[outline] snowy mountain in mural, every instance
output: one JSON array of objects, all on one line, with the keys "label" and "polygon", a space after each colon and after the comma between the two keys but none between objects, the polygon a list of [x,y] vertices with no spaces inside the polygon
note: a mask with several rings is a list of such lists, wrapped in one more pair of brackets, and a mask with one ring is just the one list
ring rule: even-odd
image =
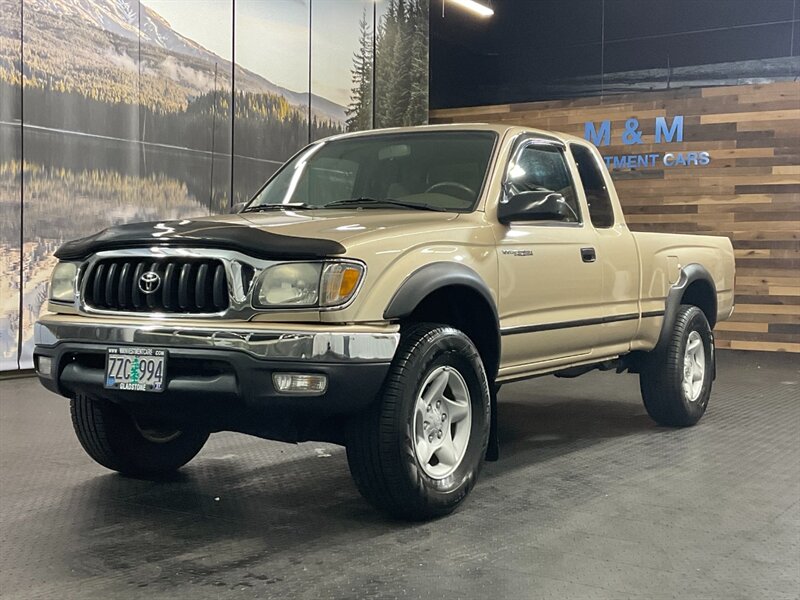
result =
[{"label": "snowy mountain in mural", "polygon": [[[39,45],[45,41],[47,53],[35,74],[40,79],[58,84],[70,90],[77,86],[79,91],[96,98],[106,95],[109,99],[136,102],[140,100],[164,110],[172,110],[213,88],[215,83],[220,90],[230,86],[231,63],[174,30],[166,20],[145,4],[134,0],[26,0],[25,5],[25,38]],[[309,94],[305,91],[288,90],[255,73],[237,65],[235,77],[237,90],[252,93],[267,93],[282,96],[295,108],[308,108]],[[345,121],[345,108],[320,96],[311,96],[312,106],[320,116],[338,122]],[[134,88],[120,98],[121,89],[112,90],[119,81],[140,73],[145,79],[149,76],[164,81],[144,86],[137,92],[144,95],[133,98]],[[0,55],[0,63],[14,57]],[[3,0],[0,5],[4,9],[9,0]]]}]

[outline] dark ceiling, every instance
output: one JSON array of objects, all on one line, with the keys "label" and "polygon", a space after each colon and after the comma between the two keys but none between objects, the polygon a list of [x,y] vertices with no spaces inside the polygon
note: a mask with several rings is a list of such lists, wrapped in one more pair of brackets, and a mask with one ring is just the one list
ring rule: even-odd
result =
[{"label": "dark ceiling", "polygon": [[485,20],[445,0],[431,0],[430,93],[431,108],[530,101],[644,89],[660,89],[674,85],[708,85],[732,83],[759,78],[784,78],[800,76],[800,0],[478,0],[493,7],[496,15]]}]

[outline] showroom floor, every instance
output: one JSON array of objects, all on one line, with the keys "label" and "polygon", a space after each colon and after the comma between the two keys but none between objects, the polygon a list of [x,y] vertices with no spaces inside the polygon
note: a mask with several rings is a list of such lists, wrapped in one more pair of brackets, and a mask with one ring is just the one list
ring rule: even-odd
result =
[{"label": "showroom floor", "polygon": [[656,427],[642,410],[636,377],[597,372],[575,380],[548,378],[506,386],[500,394],[501,461],[487,464],[481,481],[463,508],[451,517],[425,524],[387,522],[360,499],[349,478],[343,449],[322,444],[282,445],[235,434],[215,434],[203,452],[174,481],[153,483],[122,478],[89,461],[72,435],[67,404],[30,379],[0,380],[0,597],[11,599],[52,598],[514,598],[797,598],[800,593],[800,390],[797,355],[719,352],[719,375],[708,414],[695,429],[669,430]]}]

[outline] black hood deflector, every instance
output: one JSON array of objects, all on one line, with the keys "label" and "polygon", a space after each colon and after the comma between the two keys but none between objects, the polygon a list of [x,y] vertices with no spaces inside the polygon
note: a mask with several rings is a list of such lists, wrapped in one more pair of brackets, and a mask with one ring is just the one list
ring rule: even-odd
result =
[{"label": "black hood deflector", "polygon": [[63,260],[81,260],[99,251],[128,248],[165,247],[211,248],[236,251],[258,258],[267,259],[314,259],[343,254],[346,249],[336,241],[330,240],[289,236],[265,231],[244,221],[241,225],[222,222],[195,220],[181,220],[137,223],[110,227],[94,235],[65,243],[55,253],[56,257]]}]

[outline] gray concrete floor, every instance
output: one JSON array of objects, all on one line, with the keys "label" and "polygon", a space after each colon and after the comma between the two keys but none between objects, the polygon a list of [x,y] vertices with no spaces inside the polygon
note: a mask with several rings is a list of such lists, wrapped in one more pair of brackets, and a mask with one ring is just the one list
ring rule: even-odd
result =
[{"label": "gray concrete floor", "polygon": [[636,376],[594,373],[575,380],[542,379],[505,386],[500,394],[501,461],[487,464],[480,482],[460,512],[433,523],[409,525],[385,520],[362,501],[350,481],[343,449],[321,444],[284,445],[228,433],[214,435],[202,453],[174,481],[155,483],[126,479],[101,468],[84,455],[71,430],[67,402],[43,390],[32,378],[0,382],[0,595],[4,598],[516,598],[766,598],[797,598],[800,594],[800,389],[797,356],[719,352],[719,372],[709,411],[698,426],[680,431],[658,428],[649,420],[639,400]]}]

